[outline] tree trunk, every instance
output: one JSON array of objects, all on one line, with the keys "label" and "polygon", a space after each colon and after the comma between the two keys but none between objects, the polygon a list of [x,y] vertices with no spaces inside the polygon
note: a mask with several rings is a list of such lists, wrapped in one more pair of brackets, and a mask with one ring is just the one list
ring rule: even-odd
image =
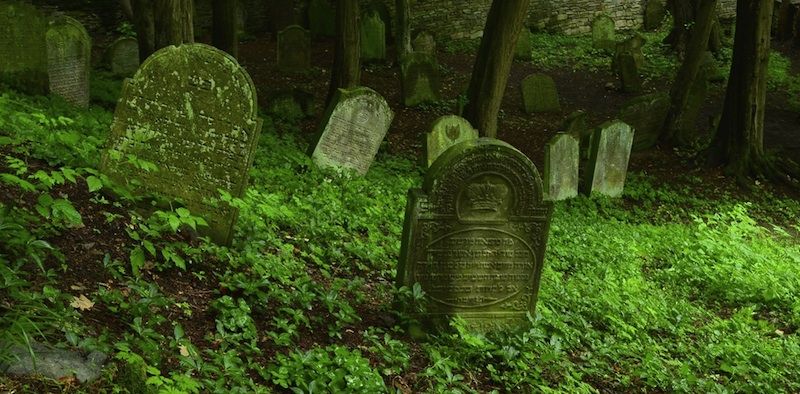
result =
[{"label": "tree trunk", "polygon": [[496,137],[497,131],[497,117],[502,101],[512,63],[516,42],[524,25],[530,0],[494,0],[489,11],[480,46],[473,68],[471,79],[467,94],[468,101],[465,110],[465,116],[479,132],[482,136]]},{"label": "tree trunk", "polygon": [[780,10],[779,8],[776,29],[776,40],[783,41],[792,38],[793,28],[793,22],[795,15],[795,9],[792,5],[790,0],[782,0]]},{"label": "tree trunk", "polygon": [[154,0],[155,30],[155,46],[156,50],[170,45],[178,45],[184,43],[194,43],[193,22],[193,0]]},{"label": "tree trunk", "polygon": [[761,0],[738,0],[737,5],[737,19],[732,62],[721,119],[710,152],[710,164],[724,164],[730,172],[741,178],[752,175],[764,175],[766,161],[764,157],[763,137],[766,90],[766,72],[769,58],[770,40],[770,27],[772,19],[773,1]]},{"label": "tree trunk", "polygon": [[236,12],[237,0],[213,0],[212,4],[213,22],[212,42],[214,46],[228,53],[233,57],[238,58],[238,46],[237,23]]},{"label": "tree trunk", "polygon": [[669,0],[668,6],[673,17],[673,26],[669,34],[664,40],[664,42],[670,44],[679,57],[683,56],[686,46],[688,40],[688,36],[691,25],[695,21],[696,0]]},{"label": "tree trunk", "polygon": [[396,44],[397,56],[398,60],[403,58],[404,56],[413,51],[411,40],[410,15],[410,0],[396,0],[396,20],[397,18]]},{"label": "tree trunk", "polygon": [[359,29],[360,21],[359,0],[338,0],[337,5],[335,49],[335,55],[329,90],[326,103],[330,102],[339,88],[352,88],[359,85],[361,72],[360,61],[360,34]]},{"label": "tree trunk", "polygon": [[122,10],[123,14],[128,20],[132,22],[134,21],[133,16],[133,10],[131,0],[119,0],[119,3]]},{"label": "tree trunk", "polygon": [[139,50],[140,62],[142,62],[155,51],[155,34],[153,0],[133,0],[132,4],[134,20],[134,26],[136,30]]},{"label": "tree trunk", "polygon": [[671,89],[671,105],[664,124],[664,139],[668,142],[678,146],[688,143],[686,134],[687,130],[681,130],[685,125],[683,118],[685,114],[690,92],[697,78],[705,78],[707,76],[698,74],[708,43],[712,28],[715,22],[715,13],[717,0],[704,0],[697,11],[695,22],[691,28],[684,58]]}]

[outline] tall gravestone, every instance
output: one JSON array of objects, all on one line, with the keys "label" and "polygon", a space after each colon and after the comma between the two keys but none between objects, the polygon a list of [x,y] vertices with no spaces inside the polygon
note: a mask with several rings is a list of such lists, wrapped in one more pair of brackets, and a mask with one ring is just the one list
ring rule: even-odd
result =
[{"label": "tall gravestone", "polygon": [[308,70],[311,66],[311,35],[309,31],[298,25],[292,25],[281,31],[277,35],[277,63],[279,68],[284,71],[299,72]]},{"label": "tall gravestone", "polygon": [[128,77],[133,75],[140,65],[139,52],[137,39],[130,37],[121,37],[113,42],[109,48],[108,57],[111,70],[114,75]]},{"label": "tall gravestone", "polygon": [[322,128],[318,135],[316,143],[312,144],[309,152],[314,162],[321,167],[329,167],[352,170],[361,175],[366,174],[388,130],[394,115],[385,99],[373,90],[365,87],[359,87],[352,89],[339,89],[323,117]]},{"label": "tall gravestone", "polygon": [[445,151],[452,146],[464,141],[472,140],[478,138],[478,133],[466,119],[455,115],[447,115],[441,117],[434,121],[431,127],[431,131],[426,134],[425,147],[425,152],[426,166],[430,167],[437,158]]},{"label": "tall gravestone", "polygon": [[528,323],[527,314],[534,314],[553,204],[543,200],[542,181],[534,165],[525,155],[506,143],[494,139],[482,138],[457,144],[444,152],[427,172],[422,189],[413,189],[409,192],[397,280],[398,285],[411,287],[417,282],[426,294],[426,312],[416,317],[428,327],[445,327],[450,318],[461,317],[472,331],[484,332],[525,327]]},{"label": "tall gravestone", "polygon": [[524,107],[525,113],[548,112],[555,112],[560,111],[560,106],[555,83],[553,79],[548,75],[536,73],[528,76],[522,81],[521,86]]},{"label": "tall gravestone", "polygon": [[643,25],[644,29],[648,31],[653,31],[658,29],[662,24],[667,12],[664,0],[648,0],[645,6]]},{"label": "tall gravestone", "polygon": [[310,0],[308,7],[308,15],[310,30],[314,35],[327,36],[331,37],[335,35],[335,23],[336,9],[328,0]]},{"label": "tall gravestone", "polygon": [[50,92],[64,98],[67,102],[80,107],[88,107],[90,95],[89,88],[89,77],[91,65],[91,40],[86,30],[80,22],[67,16],[62,16],[52,21],[46,33],[49,82]]},{"label": "tall gravestone", "polygon": [[615,22],[609,15],[601,14],[594,19],[591,27],[593,47],[598,49],[613,50],[616,43],[615,32]]},{"label": "tall gravestone", "polygon": [[580,145],[579,139],[572,135],[565,133],[558,133],[545,145],[544,185],[545,189],[545,195],[548,200],[557,201],[575,197],[578,193],[579,179]]},{"label": "tall gravestone", "polygon": [[19,1],[0,1],[0,82],[5,83],[14,88],[32,94],[47,94],[49,85],[47,62],[46,33],[46,21],[40,12],[32,5]]},{"label": "tall gravestone", "polygon": [[592,140],[592,145],[590,149],[590,156],[585,177],[587,194],[593,194],[597,193],[611,197],[621,197],[626,178],[631,149],[634,137],[634,130],[624,122],[613,121],[607,122],[600,126]]},{"label": "tall gravestone", "polygon": [[386,59],[386,31],[384,23],[377,11],[370,11],[362,15],[361,21],[360,32],[361,57],[365,62],[374,61],[381,61]]},{"label": "tall gravestone", "polygon": [[[216,48],[202,44],[186,44],[163,48],[149,57],[132,78],[125,81],[116,109],[107,148],[102,157],[101,170],[112,179],[141,191],[151,192],[180,200],[196,215],[204,217],[209,224],[207,233],[216,243],[230,243],[237,210],[217,200],[220,190],[240,198],[246,189],[249,171],[260,133],[261,121],[257,116],[256,91],[250,77],[234,58]],[[158,171],[143,171],[128,163],[131,156],[156,164]]]},{"label": "tall gravestone", "polygon": [[420,53],[415,52],[405,55],[401,61],[401,72],[402,90],[404,105],[411,107],[425,102],[429,102],[438,100],[441,86],[441,80],[439,72],[439,67],[434,56],[426,53]]},{"label": "tall gravestone", "polygon": [[417,53],[426,53],[435,56],[436,54],[436,41],[434,36],[430,32],[426,31],[421,31],[415,35],[412,43],[413,51]]},{"label": "tall gravestone", "polygon": [[372,0],[365,6],[362,9],[369,13],[374,12],[378,14],[384,24],[385,30],[385,36],[388,43],[393,35],[392,25],[393,23],[392,17],[392,13],[384,0]]},{"label": "tall gravestone", "polygon": [[635,131],[633,146],[633,151],[639,151],[648,149],[656,144],[661,135],[670,104],[668,92],[659,92],[636,97],[624,103],[618,115],[620,120],[630,125]]},{"label": "tall gravestone", "polygon": [[518,38],[515,49],[515,58],[522,60],[532,60],[533,42],[533,33],[527,28],[523,28],[523,29]]}]

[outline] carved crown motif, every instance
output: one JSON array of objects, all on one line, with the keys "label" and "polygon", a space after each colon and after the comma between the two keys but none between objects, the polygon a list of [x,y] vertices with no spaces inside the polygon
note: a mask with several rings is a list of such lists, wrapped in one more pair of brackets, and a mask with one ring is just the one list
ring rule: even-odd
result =
[{"label": "carved crown motif", "polygon": [[467,187],[467,196],[471,204],[472,210],[489,211],[496,212],[500,210],[502,204],[506,196],[509,192],[507,186],[500,184],[493,184],[487,180],[486,182],[473,184]]}]

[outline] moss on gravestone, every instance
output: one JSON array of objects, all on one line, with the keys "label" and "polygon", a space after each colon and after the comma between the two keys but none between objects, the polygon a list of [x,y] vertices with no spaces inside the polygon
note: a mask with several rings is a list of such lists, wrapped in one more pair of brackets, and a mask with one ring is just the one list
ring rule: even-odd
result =
[{"label": "moss on gravestone", "polygon": [[19,1],[0,1],[0,83],[4,83],[21,91],[32,94],[48,94],[49,82],[47,65],[46,30],[46,21],[40,12],[32,5]]},{"label": "moss on gravestone", "polygon": [[547,112],[556,112],[560,111],[560,105],[555,83],[551,77],[547,75],[537,73],[527,76],[521,83],[524,108],[526,113]]},{"label": "moss on gravestone", "polygon": [[439,94],[441,87],[441,80],[438,63],[433,55],[426,53],[413,52],[403,57],[401,64],[401,69],[402,91],[404,104],[409,107],[418,105],[422,103],[435,101],[439,99]]},{"label": "moss on gravestone", "polygon": [[361,15],[360,35],[361,55],[363,61],[367,62],[374,61],[381,61],[386,59],[386,31],[384,23],[377,11],[369,11]]},{"label": "moss on gravestone", "polygon": [[455,115],[447,115],[441,117],[434,121],[429,132],[425,135],[425,153],[424,155],[426,167],[430,167],[436,159],[445,151],[451,147],[461,142],[478,138],[478,133],[467,120]]}]

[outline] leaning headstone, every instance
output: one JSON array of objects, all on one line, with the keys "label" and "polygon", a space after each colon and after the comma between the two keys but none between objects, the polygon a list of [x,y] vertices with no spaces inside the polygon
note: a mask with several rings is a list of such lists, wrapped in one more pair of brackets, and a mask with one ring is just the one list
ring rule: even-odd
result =
[{"label": "leaning headstone", "polygon": [[89,107],[89,82],[91,47],[90,37],[81,23],[74,19],[66,16],[62,16],[51,22],[46,34],[47,44],[49,83],[50,92],[64,98],[67,102],[80,107]]},{"label": "leaning headstone", "polygon": [[18,1],[0,1],[0,83],[5,83],[14,88],[30,94],[47,94],[49,85],[47,63],[46,32],[46,22],[41,13],[32,5]]},{"label": "leaning headstone", "polygon": [[578,138],[572,135],[565,133],[558,133],[545,145],[544,186],[546,199],[554,201],[562,200],[575,197],[578,193],[579,176],[579,166],[580,144]]},{"label": "leaning headstone", "polygon": [[615,35],[615,22],[609,15],[601,14],[594,19],[591,27],[593,47],[598,49],[613,50],[616,42]]},{"label": "leaning headstone", "polygon": [[397,285],[411,287],[418,283],[425,294],[425,312],[408,311],[428,328],[446,328],[451,318],[462,318],[469,330],[484,332],[523,328],[528,325],[528,314],[534,315],[553,203],[543,200],[542,181],[535,166],[525,155],[506,143],[494,139],[482,138],[459,143],[444,152],[427,172],[422,188],[409,191],[397,278]]},{"label": "leaning headstone", "polygon": [[131,77],[136,71],[140,64],[138,43],[136,38],[128,37],[121,37],[113,42],[109,49],[109,61],[112,73],[118,76]]},{"label": "leaning headstone", "polygon": [[533,42],[533,33],[527,28],[523,28],[523,29],[519,36],[515,49],[515,53],[514,58],[522,60],[532,60]]},{"label": "leaning headstone", "polygon": [[412,43],[413,51],[419,53],[426,53],[435,56],[436,54],[436,44],[435,37],[430,33],[426,31],[420,31],[414,38]]},{"label": "leaning headstone", "polygon": [[352,170],[361,175],[366,174],[388,130],[394,115],[385,99],[373,90],[365,87],[360,87],[348,90],[339,89],[323,117],[322,128],[318,135],[316,143],[312,144],[310,148],[310,154],[314,162],[321,167],[329,167]]},{"label": "leaning headstone", "polygon": [[630,125],[635,131],[635,135],[633,145],[633,151],[639,151],[647,149],[655,145],[660,137],[670,104],[669,95],[665,92],[660,92],[636,97],[623,104],[618,116],[618,119]]},{"label": "leaning headstone", "polygon": [[401,62],[401,70],[402,90],[404,105],[409,107],[424,103],[438,100],[441,83],[438,64],[433,56],[426,53],[418,53],[414,52],[404,56]]},{"label": "leaning headstone", "polygon": [[624,52],[615,56],[614,64],[616,68],[615,71],[620,82],[620,88],[623,92],[632,93],[637,93],[641,91],[643,82],[635,58],[631,52]]},{"label": "leaning headstone", "polygon": [[664,0],[648,0],[645,8],[643,25],[644,23],[644,29],[648,31],[653,31],[658,29],[662,24],[667,12]]},{"label": "leaning headstone", "polygon": [[580,144],[580,155],[581,159],[588,159],[588,148],[590,144],[590,140],[593,130],[588,126],[587,115],[585,111],[579,110],[572,113],[565,118],[560,128],[561,132],[568,134],[579,140]]},{"label": "leaning headstone", "polygon": [[605,122],[597,130],[590,149],[590,156],[585,177],[587,194],[597,193],[611,197],[621,197],[624,187],[634,134],[634,130],[626,123],[619,121]]},{"label": "leaning headstone", "polygon": [[430,167],[437,158],[445,151],[452,146],[464,141],[478,139],[478,133],[467,120],[455,115],[447,115],[439,118],[433,122],[430,132],[426,134],[425,149],[426,166]]},{"label": "leaning headstone", "polygon": [[310,0],[308,7],[308,15],[310,30],[314,35],[327,36],[335,36],[335,21],[336,9],[331,3],[326,0]]},{"label": "leaning headstone", "polygon": [[363,14],[361,19],[360,34],[361,56],[362,60],[367,62],[372,61],[380,61],[386,59],[386,32],[384,23],[377,11],[373,11]]},{"label": "leaning headstone", "polygon": [[[255,89],[251,78],[235,59],[224,52],[205,44],[185,44],[161,49],[147,59],[132,78],[125,81],[115,112],[107,148],[101,160],[101,170],[116,182],[142,191],[154,193],[182,201],[194,214],[205,218],[209,225],[205,232],[217,243],[226,244],[230,242],[237,213],[235,208],[217,201],[221,191],[240,198],[246,189],[249,171],[261,128]],[[132,163],[151,162],[159,169],[155,171],[144,171]]]},{"label": "leaning headstone", "polygon": [[560,111],[560,107],[558,95],[554,80],[550,76],[543,74],[536,73],[530,75],[523,80],[521,85],[524,108],[526,113],[546,112],[556,112]]},{"label": "leaning headstone", "polygon": [[281,31],[277,35],[277,63],[279,68],[284,71],[297,72],[307,71],[311,66],[311,35],[309,31],[298,25],[292,25]]}]

